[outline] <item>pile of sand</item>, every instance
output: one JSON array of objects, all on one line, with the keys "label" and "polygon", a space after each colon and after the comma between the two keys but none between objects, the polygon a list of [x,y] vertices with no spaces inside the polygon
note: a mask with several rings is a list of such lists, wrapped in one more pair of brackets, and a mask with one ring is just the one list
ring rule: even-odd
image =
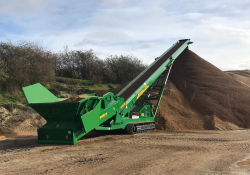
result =
[{"label": "pile of sand", "polygon": [[168,131],[192,130],[202,130],[206,127],[204,127],[204,123],[202,119],[202,115],[197,111],[193,108],[190,105],[188,101],[183,95],[176,87],[171,81],[168,81],[167,85],[163,94],[159,108],[157,112],[156,119],[157,129],[162,129]]},{"label": "pile of sand", "polygon": [[206,129],[213,130],[213,129],[220,130],[227,130],[238,129],[240,128],[236,125],[227,121],[223,121],[219,119],[215,114],[211,116],[202,114],[196,109],[192,107],[190,103],[184,96],[181,91],[180,92],[170,80],[168,82],[163,95],[161,101],[158,112],[157,111],[156,119],[157,129],[159,129],[172,132],[172,131],[195,130],[202,130]]},{"label": "pile of sand", "polygon": [[250,88],[247,86],[240,83],[226,73],[217,68],[200,57],[198,55],[187,49],[177,58],[174,64],[169,78],[175,85],[179,91],[181,91],[193,109],[197,110],[201,115],[205,125],[204,129],[213,129],[215,120],[213,119],[216,117],[222,121],[229,122],[240,127],[249,128],[250,124]]}]

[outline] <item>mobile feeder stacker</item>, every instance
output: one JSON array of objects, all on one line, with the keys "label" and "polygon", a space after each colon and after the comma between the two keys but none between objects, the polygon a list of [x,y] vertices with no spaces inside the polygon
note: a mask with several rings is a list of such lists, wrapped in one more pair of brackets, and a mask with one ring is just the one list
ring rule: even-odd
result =
[{"label": "mobile feeder stacker", "polygon": [[[113,130],[122,129],[127,130],[128,133],[133,134],[155,129],[155,117],[172,65],[175,59],[191,44],[190,39],[184,39],[177,42],[159,57],[139,75],[117,94],[107,93],[102,97],[95,96],[94,94],[85,94],[85,98],[80,101],[74,102],[63,102],[64,98],[58,98],[39,83],[22,88],[30,106],[48,122],[45,125],[38,129],[38,143],[45,143],[70,144],[76,144],[76,141],[94,129],[99,130]],[[147,91],[143,102],[141,105],[135,105],[135,103],[146,90]],[[150,96],[150,94],[153,90],[157,92]],[[154,101],[154,105],[150,102]]]}]

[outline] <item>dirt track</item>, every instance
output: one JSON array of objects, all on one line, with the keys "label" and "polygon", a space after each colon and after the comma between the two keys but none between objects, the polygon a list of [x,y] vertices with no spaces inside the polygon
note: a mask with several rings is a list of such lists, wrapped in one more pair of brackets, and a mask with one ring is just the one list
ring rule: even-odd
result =
[{"label": "dirt track", "polygon": [[76,146],[60,145],[45,145],[37,144],[37,136],[19,136],[15,138],[8,138],[5,140],[0,140],[0,175],[13,174],[102,174],[172,174],[170,175],[200,174],[204,175],[209,174],[223,175],[240,174],[249,174],[250,162],[247,157],[250,156],[250,130],[236,130],[234,131],[202,131],[175,133],[154,132],[136,135],[127,135],[123,134],[115,135],[97,135],[79,140]]}]

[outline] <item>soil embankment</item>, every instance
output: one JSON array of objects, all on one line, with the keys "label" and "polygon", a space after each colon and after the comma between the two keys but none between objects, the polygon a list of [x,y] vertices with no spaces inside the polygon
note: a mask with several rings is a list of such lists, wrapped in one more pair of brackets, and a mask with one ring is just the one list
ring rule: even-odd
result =
[{"label": "soil embankment", "polygon": [[227,73],[231,76],[236,80],[240,82],[245,85],[249,86],[250,88],[250,70],[236,70],[234,71],[226,71],[226,73]]}]

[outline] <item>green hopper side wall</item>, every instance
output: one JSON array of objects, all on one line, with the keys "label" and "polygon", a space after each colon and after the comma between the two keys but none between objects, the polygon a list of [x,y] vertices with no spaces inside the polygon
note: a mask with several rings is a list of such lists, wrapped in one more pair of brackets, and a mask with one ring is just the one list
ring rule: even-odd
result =
[{"label": "green hopper side wall", "polygon": [[46,102],[47,103],[51,102],[60,101],[56,96],[49,91],[43,86],[39,83],[38,83],[25,87],[22,88],[27,100],[29,104],[32,103],[42,103]]}]

